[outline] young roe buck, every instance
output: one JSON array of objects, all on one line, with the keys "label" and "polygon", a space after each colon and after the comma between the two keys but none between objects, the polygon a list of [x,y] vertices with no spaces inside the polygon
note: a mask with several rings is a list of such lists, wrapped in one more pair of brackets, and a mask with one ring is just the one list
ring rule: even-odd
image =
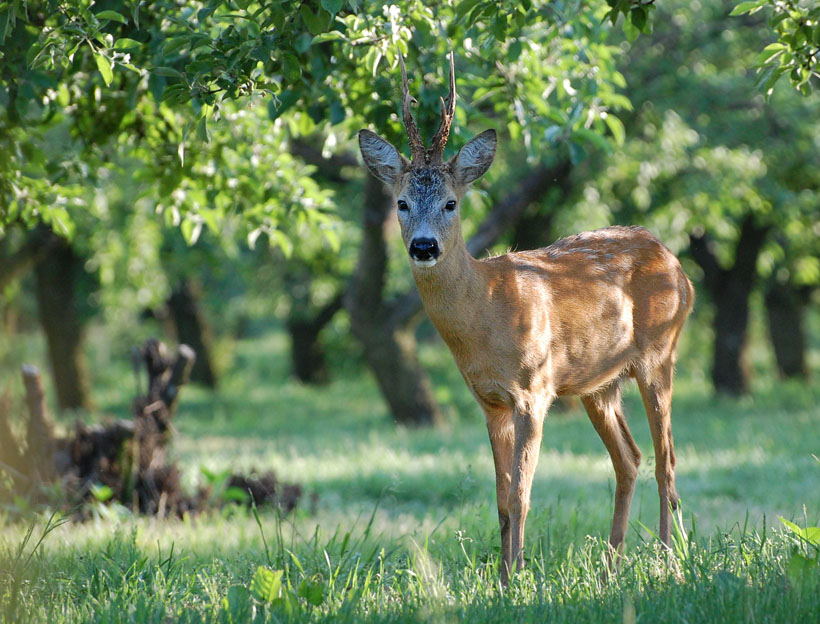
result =
[{"label": "young roe buck", "polygon": [[670,535],[670,508],[678,505],[670,415],[676,344],[695,297],[693,288],[675,256],[653,235],[641,227],[609,227],[563,239],[545,248],[476,260],[468,253],[462,236],[459,207],[468,186],[490,168],[496,149],[496,132],[488,129],[465,144],[455,157],[444,163],[442,157],[455,111],[454,61],[451,54],[449,96],[441,101],[442,121],[429,149],[425,147],[410,111],[411,97],[402,58],[402,114],[412,153],[410,162],[392,145],[369,130],[360,130],[359,143],[365,164],[371,173],[391,187],[396,197],[402,236],[410,257],[413,275],[427,314],[450,349],[461,373],[485,414],[494,459],[502,551],[501,580],[506,585],[514,564],[522,569],[525,526],[532,482],[541,444],[543,421],[555,396],[578,395],[610,455],[616,475],[615,507],[609,542],[614,553],[621,551],[641,455],[623,417],[620,386],[625,377],[633,377],[639,386],[653,438],[660,505],[660,538],[668,546]]}]

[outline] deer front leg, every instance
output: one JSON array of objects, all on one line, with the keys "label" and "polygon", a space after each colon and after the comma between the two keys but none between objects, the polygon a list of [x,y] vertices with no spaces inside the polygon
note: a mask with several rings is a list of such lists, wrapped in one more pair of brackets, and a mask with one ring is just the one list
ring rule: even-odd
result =
[{"label": "deer front leg", "polygon": [[514,444],[514,434],[510,411],[496,412],[485,410],[488,431],[492,448],[496,479],[497,502],[501,541],[500,579],[503,586],[507,586],[512,568],[511,530],[508,500],[510,490],[512,463]]},{"label": "deer front leg", "polygon": [[508,503],[510,522],[512,556],[516,563],[515,569],[519,570],[524,568],[524,558],[523,554],[526,518],[530,507],[530,496],[533,478],[539,455],[542,436],[543,420],[547,410],[530,408],[525,411],[517,409],[513,410],[514,442],[512,474]]}]

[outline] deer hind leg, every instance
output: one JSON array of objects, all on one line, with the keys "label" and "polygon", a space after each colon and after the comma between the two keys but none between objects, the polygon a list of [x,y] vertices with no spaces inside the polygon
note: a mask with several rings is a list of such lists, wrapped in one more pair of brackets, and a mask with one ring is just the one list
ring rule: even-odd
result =
[{"label": "deer hind leg", "polygon": [[491,444],[495,469],[498,514],[501,538],[501,584],[507,586],[512,571],[513,559],[511,545],[511,529],[508,499],[510,490],[514,440],[514,434],[512,426],[510,412],[486,412],[488,430]]},{"label": "deer hind leg", "polygon": [[510,520],[511,542],[511,551],[516,571],[524,568],[524,540],[526,519],[530,506],[530,496],[534,473],[538,462],[543,431],[543,423],[549,404],[535,404],[523,409],[515,408],[512,415],[514,430],[513,460],[508,505]]},{"label": "deer hind leg", "polygon": [[609,542],[613,553],[620,555],[627,526],[631,504],[637,478],[641,454],[627,426],[622,410],[620,384],[619,379],[602,390],[581,398],[590,419],[608,451],[615,471],[616,483],[614,512]]},{"label": "deer hind leg", "polygon": [[671,426],[671,406],[674,365],[670,359],[651,371],[637,375],[637,381],[648,418],[655,451],[655,471],[660,501],[660,520],[659,535],[662,542],[668,546],[670,541],[670,507],[677,509],[679,499],[675,485],[675,469],[676,461]]}]

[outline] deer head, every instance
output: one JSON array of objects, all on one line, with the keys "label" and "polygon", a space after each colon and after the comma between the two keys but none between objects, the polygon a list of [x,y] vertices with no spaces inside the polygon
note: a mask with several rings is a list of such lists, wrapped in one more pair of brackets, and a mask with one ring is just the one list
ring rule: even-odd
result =
[{"label": "deer head", "polygon": [[402,78],[402,116],[411,148],[411,160],[407,159],[390,143],[369,130],[361,130],[358,135],[361,152],[365,163],[371,173],[391,187],[397,200],[398,216],[405,245],[415,266],[423,269],[432,267],[456,245],[463,244],[459,213],[461,201],[469,185],[488,170],[493,160],[497,142],[495,130],[487,130],[473,138],[449,161],[443,163],[443,154],[455,112],[455,83],[454,58],[451,52],[450,66],[449,93],[447,99],[441,99],[441,123],[428,148],[424,146],[417,126],[410,111],[410,104],[417,102],[409,92],[407,76],[403,58],[399,56]]}]

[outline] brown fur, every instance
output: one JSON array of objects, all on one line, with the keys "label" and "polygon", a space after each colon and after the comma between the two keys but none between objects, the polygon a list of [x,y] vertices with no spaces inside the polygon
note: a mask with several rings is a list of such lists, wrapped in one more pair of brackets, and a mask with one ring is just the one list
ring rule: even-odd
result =
[{"label": "brown fur", "polygon": [[432,268],[413,267],[414,278],[429,316],[450,349],[461,372],[486,415],[495,464],[503,562],[502,579],[505,583],[515,560],[519,569],[523,564],[524,531],[532,481],[540,449],[543,420],[555,396],[578,394],[611,456],[617,479],[615,509],[609,544],[617,552],[623,542],[640,456],[621,412],[620,383],[627,375],[636,378],[646,407],[655,448],[661,509],[660,538],[668,545],[670,530],[669,505],[677,505],[674,477],[675,460],[670,424],[670,410],[675,351],[680,332],[693,304],[694,292],[677,259],[660,241],[643,228],[610,227],[564,239],[544,249],[507,254],[482,260],[472,259],[459,235]]}]

